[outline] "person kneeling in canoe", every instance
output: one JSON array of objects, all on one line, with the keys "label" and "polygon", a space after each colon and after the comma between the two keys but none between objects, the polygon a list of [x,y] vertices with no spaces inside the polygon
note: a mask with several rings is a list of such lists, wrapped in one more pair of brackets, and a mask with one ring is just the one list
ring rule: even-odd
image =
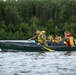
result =
[{"label": "person kneeling in canoe", "polygon": [[36,30],[35,34],[37,35],[33,37],[28,40],[36,39],[37,37],[37,42],[39,46],[41,44],[45,46],[46,44],[46,40],[45,31],[42,31]]},{"label": "person kneeling in canoe", "polygon": [[[70,47],[74,47],[74,40],[73,36],[70,32],[66,31],[64,32],[64,36],[65,36],[63,40],[66,42],[66,46]],[[71,53],[73,52],[69,51],[65,54],[69,56],[73,54]]]},{"label": "person kneeling in canoe", "polygon": [[52,34],[51,36],[50,34],[47,39],[48,39],[48,41],[52,42],[53,38]]},{"label": "person kneeling in canoe", "polygon": [[55,39],[54,40],[55,43],[60,43],[61,41],[61,36],[56,35]]}]

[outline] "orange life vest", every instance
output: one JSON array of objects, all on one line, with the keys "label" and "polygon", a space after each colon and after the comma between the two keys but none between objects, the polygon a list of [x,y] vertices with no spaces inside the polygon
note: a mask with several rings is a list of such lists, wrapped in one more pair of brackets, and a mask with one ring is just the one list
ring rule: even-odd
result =
[{"label": "orange life vest", "polygon": [[59,36],[57,36],[54,41],[55,42],[57,43],[60,42],[61,37]]},{"label": "orange life vest", "polygon": [[67,41],[66,40],[66,45],[69,46],[74,46],[74,44],[73,37],[71,33],[70,33],[66,35],[68,36],[67,37],[70,39]]}]

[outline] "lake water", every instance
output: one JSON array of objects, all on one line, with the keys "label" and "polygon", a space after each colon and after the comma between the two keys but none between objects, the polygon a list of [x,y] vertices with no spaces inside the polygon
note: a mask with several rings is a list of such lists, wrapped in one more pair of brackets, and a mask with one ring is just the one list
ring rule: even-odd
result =
[{"label": "lake water", "polygon": [[76,53],[75,51],[73,56],[67,56],[63,54],[66,52],[46,52],[41,54],[37,52],[0,52],[0,75],[76,75]]}]

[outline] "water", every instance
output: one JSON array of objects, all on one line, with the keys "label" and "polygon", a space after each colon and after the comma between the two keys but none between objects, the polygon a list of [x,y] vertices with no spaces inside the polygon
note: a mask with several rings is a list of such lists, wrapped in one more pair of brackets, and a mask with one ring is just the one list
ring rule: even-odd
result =
[{"label": "water", "polygon": [[0,75],[76,75],[76,51],[73,56],[68,56],[64,55],[64,52],[56,52],[50,53],[52,52],[47,52],[40,54],[37,52],[29,52],[31,53],[27,52],[4,52],[6,53],[2,52],[0,54]]}]

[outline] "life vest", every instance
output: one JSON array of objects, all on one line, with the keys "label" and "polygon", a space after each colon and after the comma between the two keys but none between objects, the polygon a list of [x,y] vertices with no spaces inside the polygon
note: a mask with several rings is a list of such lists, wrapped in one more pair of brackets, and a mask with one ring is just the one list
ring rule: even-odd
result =
[{"label": "life vest", "polygon": [[46,44],[46,40],[45,31],[42,32],[41,30],[40,34],[37,35],[37,39],[38,37],[37,42],[42,44],[45,45]]},{"label": "life vest", "polygon": [[74,46],[74,41],[73,37],[71,33],[70,33],[66,35],[68,36],[67,37],[70,39],[67,41],[66,40],[66,45],[69,46]]},{"label": "life vest", "polygon": [[59,42],[60,42],[61,37],[59,36],[55,38],[54,42],[58,43]]},{"label": "life vest", "polygon": [[38,43],[42,43],[41,34],[39,34],[38,33],[37,38]]},{"label": "life vest", "polygon": [[58,38],[55,38],[54,42],[58,43],[58,41],[59,43]]}]

